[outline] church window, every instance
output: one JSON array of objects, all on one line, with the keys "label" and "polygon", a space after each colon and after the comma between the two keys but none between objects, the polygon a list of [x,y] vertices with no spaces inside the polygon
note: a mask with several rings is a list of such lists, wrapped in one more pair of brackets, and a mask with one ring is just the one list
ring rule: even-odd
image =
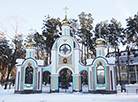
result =
[{"label": "church window", "polygon": [[74,44],[74,49],[76,46],[75,45],[75,41],[73,44]]},{"label": "church window", "polygon": [[105,84],[105,80],[104,67],[100,65],[100,66],[97,67],[97,84]]},{"label": "church window", "polygon": [[59,48],[59,52],[63,55],[67,55],[71,53],[71,48],[68,44],[64,44]]},{"label": "church window", "polygon": [[28,66],[25,71],[25,84],[33,84],[33,70],[32,66]]}]

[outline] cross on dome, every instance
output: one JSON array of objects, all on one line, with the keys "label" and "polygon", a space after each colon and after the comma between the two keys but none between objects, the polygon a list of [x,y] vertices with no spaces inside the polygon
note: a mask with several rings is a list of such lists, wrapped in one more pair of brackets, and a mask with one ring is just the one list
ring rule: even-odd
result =
[{"label": "cross on dome", "polygon": [[65,18],[67,18],[67,10],[69,10],[66,6],[63,10],[65,11]]}]

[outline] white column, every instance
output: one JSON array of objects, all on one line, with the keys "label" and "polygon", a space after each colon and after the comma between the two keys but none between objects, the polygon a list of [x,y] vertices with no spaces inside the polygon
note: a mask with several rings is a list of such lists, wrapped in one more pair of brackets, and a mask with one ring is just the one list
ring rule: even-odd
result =
[{"label": "white column", "polygon": [[91,66],[87,69],[89,69],[88,72],[88,90],[92,90],[92,82],[93,84],[92,75],[92,68],[91,70],[92,66]]},{"label": "white column", "polygon": [[[20,90],[20,81],[21,81],[21,66],[16,66],[16,80],[15,80],[15,85],[16,87],[15,88],[16,91],[19,91]],[[20,76],[18,75],[18,72],[20,72]],[[19,77],[18,76],[19,76]]]},{"label": "white column", "polygon": [[[42,90],[42,73],[44,72],[42,70],[43,70],[43,68],[38,68],[38,74],[40,72],[40,76],[39,77],[40,77],[38,84],[39,84],[39,87],[38,90]],[[38,77],[37,78],[38,78]],[[37,79],[38,80],[38,79]]]},{"label": "white column", "polygon": [[51,55],[52,66],[52,70],[51,74],[54,73],[56,73],[56,66],[57,60],[58,60],[56,56],[58,56],[56,54],[56,50],[53,50],[51,51],[52,55],[51,53],[52,57]]},{"label": "white column", "polygon": [[[75,56],[74,60],[75,64],[74,62],[75,72],[73,73],[78,74],[79,74],[79,50],[74,50],[74,58]],[[72,61],[72,63],[73,63],[73,62]]]}]

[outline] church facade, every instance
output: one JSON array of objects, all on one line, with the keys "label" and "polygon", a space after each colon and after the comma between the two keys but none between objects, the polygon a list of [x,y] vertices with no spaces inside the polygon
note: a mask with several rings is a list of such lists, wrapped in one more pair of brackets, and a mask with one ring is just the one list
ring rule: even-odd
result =
[{"label": "church facade", "polygon": [[[26,55],[26,59],[17,59],[16,69],[16,82],[15,93],[39,93],[43,92],[43,84],[46,80],[50,80],[45,83],[45,84],[49,83],[49,92],[59,92],[63,90],[63,89],[67,90],[71,90],[71,92],[78,92],[83,91],[83,87],[81,86],[87,86],[87,92],[96,93],[116,93],[116,80],[115,67],[114,69],[115,63],[115,59],[111,58],[106,58],[105,55],[106,42],[104,39],[100,38],[96,40],[96,57],[93,59],[89,59],[87,65],[83,65],[81,62],[81,51],[80,46],[77,40],[74,38],[70,36],[70,24],[66,16],[65,18],[62,22],[62,35],[55,42],[52,48],[51,53],[51,64],[48,66],[44,66],[44,61],[42,60],[36,60],[35,57],[35,50],[34,43],[32,42],[27,44]],[[84,73],[85,77],[86,81],[82,80],[82,73]],[[45,78],[48,77],[50,78]]]}]

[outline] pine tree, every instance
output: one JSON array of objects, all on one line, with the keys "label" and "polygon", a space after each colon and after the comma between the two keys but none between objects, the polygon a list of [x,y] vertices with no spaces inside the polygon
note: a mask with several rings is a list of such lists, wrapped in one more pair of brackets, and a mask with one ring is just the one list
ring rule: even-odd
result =
[{"label": "pine tree", "polygon": [[[23,42],[22,38],[23,40],[23,35],[21,34],[17,34],[19,35],[15,35],[14,39],[12,41],[14,44],[13,50],[11,50],[11,51],[8,55],[8,75],[7,73],[5,88],[3,89],[7,89],[7,83],[9,80],[9,78],[13,68],[15,67],[17,57],[18,58],[25,58],[25,48]],[[15,79],[11,80],[13,81],[14,84]]]},{"label": "pine tree", "polygon": [[[93,49],[94,47],[94,43],[92,38],[93,36],[92,32],[93,26],[92,27],[93,21],[92,14],[88,13],[90,14],[85,14],[83,11],[82,13],[77,16],[79,16],[79,20],[80,24],[79,23],[80,26],[78,30],[78,36],[83,39],[82,40],[81,42],[82,44],[82,61],[85,65],[86,64],[86,60],[88,57],[89,49],[92,49],[90,50],[94,52],[92,53],[95,53],[95,49]],[[83,50],[83,46],[86,46],[84,47],[88,49],[84,49]],[[84,51],[85,50],[87,51]],[[86,53],[83,53],[84,52]],[[84,55],[86,56],[83,56]]]},{"label": "pine tree", "polygon": [[5,34],[0,34],[3,36],[0,36],[0,67],[1,79],[0,80],[2,85],[4,81],[7,74],[6,75],[8,66],[8,61],[9,57],[12,52],[12,48],[11,50],[10,47],[8,43],[8,41],[4,35]]},{"label": "pine tree", "polygon": [[127,41],[125,41],[129,44],[132,44],[137,47],[138,45],[138,13],[136,14],[135,14],[133,18],[131,17],[130,16],[127,20],[126,18],[127,24],[127,26],[125,30],[126,38]]},{"label": "pine tree", "polygon": [[46,51],[47,54],[46,59],[46,65],[47,65],[49,64],[47,63],[51,61],[51,59],[49,59],[50,60],[48,62],[48,59],[49,58],[51,58],[51,50],[53,45],[55,41],[59,36],[61,33],[61,23],[59,18],[52,18],[49,16],[48,16],[44,18],[46,19],[44,20],[43,21],[43,25],[44,25],[42,29],[43,29],[42,34],[44,36],[44,40],[45,46],[44,47]]}]

